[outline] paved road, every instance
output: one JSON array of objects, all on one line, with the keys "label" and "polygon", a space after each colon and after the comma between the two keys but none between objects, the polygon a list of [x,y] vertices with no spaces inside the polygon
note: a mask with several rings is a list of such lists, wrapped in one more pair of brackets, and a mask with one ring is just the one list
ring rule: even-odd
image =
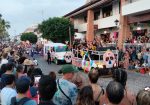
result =
[{"label": "paved road", "polygon": [[45,61],[47,60],[42,59],[44,58],[40,56],[35,56],[35,58],[38,62],[38,67],[41,68],[43,73],[47,75],[47,73],[48,75],[50,71],[54,71],[56,73],[59,78],[60,74],[57,73],[61,68],[62,65],[57,65],[53,63],[51,64],[49,64]]},{"label": "paved road", "polygon": [[[132,91],[133,91],[136,95],[138,91],[146,86],[150,86],[150,76],[146,75],[143,75],[138,73],[134,73],[128,72],[128,78],[127,85],[128,89]],[[58,79],[59,78],[62,76],[57,73],[58,71],[61,67],[61,65],[56,65],[52,63],[51,65],[48,65],[46,61],[41,57],[37,56],[38,57],[34,57],[38,60],[39,66],[42,70],[44,74],[47,74],[51,71],[55,71],[57,75]],[[113,80],[110,78],[99,78],[99,84],[105,88],[109,82],[109,81]]]}]

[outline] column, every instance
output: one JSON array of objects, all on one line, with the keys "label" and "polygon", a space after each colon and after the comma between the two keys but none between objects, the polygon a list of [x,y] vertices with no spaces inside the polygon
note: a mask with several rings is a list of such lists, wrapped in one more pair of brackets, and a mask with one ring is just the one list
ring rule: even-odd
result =
[{"label": "column", "polygon": [[130,36],[130,26],[128,24],[128,17],[127,16],[123,16],[122,13],[122,7],[125,2],[125,0],[120,0],[121,2],[121,6],[120,19],[120,24],[119,31],[118,42],[118,46],[121,50],[123,48],[123,44],[126,39]]},{"label": "column", "polygon": [[87,19],[87,27],[86,40],[89,41],[93,41],[94,39],[94,14],[93,10],[88,10]]}]

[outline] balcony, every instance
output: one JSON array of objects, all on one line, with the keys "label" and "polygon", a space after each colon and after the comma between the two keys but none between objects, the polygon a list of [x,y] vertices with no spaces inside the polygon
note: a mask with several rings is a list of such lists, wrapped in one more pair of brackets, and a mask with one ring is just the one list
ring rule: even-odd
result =
[{"label": "balcony", "polygon": [[150,0],[136,0],[136,1],[129,3],[125,4],[122,8],[122,15],[128,15],[137,14],[137,15],[144,12],[145,13],[146,12],[150,12],[150,8],[149,3],[150,5]]},{"label": "balcony", "polygon": [[94,21],[94,24],[98,24],[98,29],[107,28],[112,27],[116,27],[116,25],[114,21],[117,19],[118,20],[120,20],[120,15],[118,14],[119,15],[114,15],[109,17],[98,19],[100,20]]},{"label": "balcony", "polygon": [[77,31],[79,32],[83,32],[87,31],[87,23],[83,23],[81,24],[74,24],[74,28],[79,30]]}]

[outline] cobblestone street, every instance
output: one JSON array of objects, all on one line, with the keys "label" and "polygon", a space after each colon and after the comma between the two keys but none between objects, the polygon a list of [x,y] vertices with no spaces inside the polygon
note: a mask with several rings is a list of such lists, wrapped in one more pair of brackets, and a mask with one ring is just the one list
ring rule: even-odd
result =
[{"label": "cobblestone street", "polygon": [[[138,91],[143,88],[147,86],[150,86],[150,76],[137,73],[134,73],[128,72],[128,78],[127,85],[128,89],[132,91],[133,91],[136,95]],[[44,74],[47,74],[51,71],[55,71],[57,75],[57,78],[60,78],[61,76],[61,75],[57,73],[59,69],[60,69],[62,65],[56,65],[53,63],[49,65],[47,63],[43,58],[44,57],[38,56],[34,57],[38,60],[39,66],[42,70]],[[99,78],[99,85],[100,83],[102,87],[105,88],[106,88],[106,87],[110,80],[111,82],[112,78]]]}]

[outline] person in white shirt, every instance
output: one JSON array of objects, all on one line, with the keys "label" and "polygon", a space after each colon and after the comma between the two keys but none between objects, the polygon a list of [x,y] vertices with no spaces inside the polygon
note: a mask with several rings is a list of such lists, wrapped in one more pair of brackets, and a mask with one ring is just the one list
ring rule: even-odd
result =
[{"label": "person in white shirt", "polygon": [[10,105],[11,103],[11,98],[16,96],[17,94],[16,90],[14,89],[15,85],[15,76],[11,74],[10,74],[6,76],[8,77],[7,78],[5,82],[6,82],[6,86],[2,89],[0,97],[1,99],[1,104],[4,105]]},{"label": "person in white shirt", "polygon": [[33,59],[34,66],[35,64],[37,66],[38,65],[38,61],[34,58]]},{"label": "person in white shirt", "polygon": [[8,58],[8,53],[3,53],[2,58],[0,65],[0,68],[3,64],[7,64],[8,63],[7,56]]}]

